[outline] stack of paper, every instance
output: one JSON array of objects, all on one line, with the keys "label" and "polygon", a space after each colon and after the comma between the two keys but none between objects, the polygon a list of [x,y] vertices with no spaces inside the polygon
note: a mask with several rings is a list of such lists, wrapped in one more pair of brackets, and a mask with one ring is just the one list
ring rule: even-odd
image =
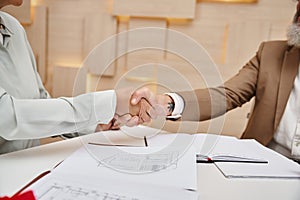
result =
[{"label": "stack of paper", "polygon": [[151,146],[167,146],[175,143],[179,144],[181,140],[185,145],[190,142],[196,148],[197,156],[199,162],[214,163],[224,175],[225,177],[232,178],[300,178],[300,165],[276,152],[262,145],[253,139],[237,139],[236,137],[208,134],[196,134],[192,135],[184,134],[165,134],[158,137],[154,137],[148,140],[148,144]]},{"label": "stack of paper", "polygon": [[[124,198],[110,198],[113,199],[169,199],[171,194],[171,199],[197,199],[197,192],[192,192],[197,190],[197,180],[195,157],[195,149],[189,148],[186,152],[182,152],[175,148],[165,149],[146,147],[131,147],[101,146],[88,144],[81,148],[54,169],[45,177],[30,187],[35,193],[38,199],[50,199],[54,197],[58,199],[110,199],[103,196],[107,195],[111,197],[115,195],[115,197],[124,196]],[[100,197],[94,198],[95,194]]]},{"label": "stack of paper", "polygon": [[260,163],[245,163],[223,162],[216,162],[215,164],[226,177],[231,178],[243,178],[247,177],[252,178],[300,178],[300,165],[295,162],[272,150],[262,145],[256,141],[246,139],[248,140],[239,140],[234,144],[224,141],[220,140],[214,148],[213,152],[223,152],[230,153],[236,155],[241,155],[245,157],[260,158],[268,161],[269,162],[264,164]]},{"label": "stack of paper", "polygon": [[206,155],[211,157],[223,155],[226,156],[241,157],[243,158],[257,160],[263,162],[216,162],[214,163],[224,175],[225,177],[232,178],[246,178],[244,177],[253,178],[300,178],[300,167],[297,163],[266,147],[262,145],[253,139],[238,139],[233,137],[216,135],[206,135],[200,134],[196,136],[194,145],[197,147],[197,152],[202,155],[206,153]]}]

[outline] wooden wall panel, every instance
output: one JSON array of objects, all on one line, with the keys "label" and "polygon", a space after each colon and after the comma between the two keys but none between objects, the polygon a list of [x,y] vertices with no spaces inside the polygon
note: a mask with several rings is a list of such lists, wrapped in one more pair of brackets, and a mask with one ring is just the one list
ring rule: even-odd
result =
[{"label": "wooden wall panel", "polygon": [[25,26],[24,27],[27,33],[28,37],[30,43],[36,58],[36,60],[38,71],[43,82],[44,83],[46,83],[47,77],[47,62],[46,64],[47,56],[47,42],[48,40],[47,35],[48,14],[46,6],[40,5],[42,6],[37,6],[33,7],[33,15],[34,13],[33,23],[29,24]]},{"label": "wooden wall panel", "polygon": [[152,1],[146,0],[114,0],[112,14],[116,16],[126,16],[143,17],[147,17],[170,18],[187,18],[191,19],[194,18],[196,1],[194,0],[150,0]]},{"label": "wooden wall panel", "polygon": [[[163,79],[168,79],[170,89],[171,87],[173,91],[191,90],[193,88],[195,88],[206,87],[204,79],[201,75],[193,65],[192,67],[191,63],[190,63],[183,59],[174,60],[170,59],[166,59],[163,63],[167,66],[168,70],[164,73],[159,73],[158,76],[158,81],[164,82],[163,81]],[[182,81],[177,81],[180,79],[185,79]],[[170,75],[173,74],[175,75]]]},{"label": "wooden wall panel", "polygon": [[286,38],[287,24],[286,22],[282,22],[278,21],[280,22],[273,23],[270,25],[270,29],[269,38],[271,40],[282,40]]},{"label": "wooden wall panel", "polygon": [[[116,62],[117,68],[119,73],[126,72],[128,69],[128,65],[127,60],[128,62],[127,54],[123,55],[121,53],[119,50],[123,48],[124,49],[128,49],[128,35],[127,32],[129,28],[129,22],[130,18],[128,17],[122,17],[124,18],[118,17],[117,20],[117,35],[118,33],[117,40],[117,54],[118,58]],[[125,39],[126,37],[127,39]],[[119,35],[120,34],[122,35]]]},{"label": "wooden wall panel", "polygon": [[232,65],[228,70],[236,71],[233,66],[240,68],[250,59],[254,56],[261,42],[269,39],[271,25],[269,22],[251,21],[245,22],[241,21],[239,22],[234,22],[229,24],[229,35],[227,49],[227,54],[226,63]]},{"label": "wooden wall panel", "polygon": [[[148,44],[160,47],[165,49],[166,41],[166,37],[167,37],[166,33],[163,29],[167,28],[166,20],[162,19],[147,19],[131,18],[129,22],[129,30],[134,30],[128,32],[128,49],[132,49],[137,47],[142,48],[128,55],[128,66],[135,66],[130,62],[139,60],[142,64],[146,62],[161,62],[164,58],[164,50],[151,50],[143,48],[148,46]],[[162,30],[161,35],[157,35],[153,34],[153,33],[157,32],[156,29]],[[143,28],[150,28],[145,31],[144,32]],[[151,34],[151,27],[154,31]]]},{"label": "wooden wall panel", "polygon": [[117,27],[116,18],[107,13],[100,13],[96,14],[91,14],[86,16],[85,19],[85,24],[84,31],[85,29],[84,44],[84,56],[87,56],[93,48],[94,48],[102,42],[108,39],[117,32]]},{"label": "wooden wall panel", "polygon": [[[79,17],[75,16],[71,17],[65,16],[50,16],[49,21],[49,40],[51,41],[49,44],[49,63],[54,64],[51,62],[60,63],[66,63],[75,64],[79,65],[83,59],[83,51],[84,25],[85,22],[83,17]],[[68,27],[67,29],[64,27]]]},{"label": "wooden wall panel", "polygon": [[80,66],[54,66],[53,79],[53,92],[52,90],[53,97],[59,97],[64,96],[68,97],[75,96],[82,94],[86,92],[87,74],[87,69],[85,68],[80,68]]},{"label": "wooden wall panel", "polygon": [[2,10],[9,13],[15,17],[23,24],[28,24],[32,23],[31,14],[31,1],[29,0],[23,0],[23,4],[22,5],[18,7],[14,6],[7,6],[2,9],[0,10]]},{"label": "wooden wall panel", "polygon": [[[163,29],[166,29],[166,19],[148,19],[130,18],[129,24],[128,41],[128,50],[138,49],[133,52],[127,54],[127,68],[130,73],[126,78],[133,84],[131,85],[140,86],[144,83],[156,81],[158,72],[157,67],[155,63],[162,63],[164,59],[165,52],[164,50],[166,42],[166,31]],[[143,65],[151,63],[148,68],[144,68],[144,70],[139,70]],[[161,48],[161,50],[157,49],[149,49],[149,46],[155,46]],[[157,34],[157,28],[161,34]],[[150,32],[152,27],[154,31]],[[142,29],[146,27],[150,29]]]},{"label": "wooden wall panel", "polygon": [[[102,44],[103,42],[111,40],[112,38],[111,36],[115,35],[117,31],[117,27],[116,18],[107,13],[101,13],[97,14],[93,14],[85,17],[84,39],[84,49],[83,56],[84,54],[84,59],[87,59],[92,50]],[[106,69],[104,73],[100,75],[107,76],[114,76],[116,72],[116,64],[113,64]],[[94,66],[97,68],[98,67],[102,67],[104,66],[100,66],[93,65],[90,69],[91,73],[96,73],[97,69],[93,69]],[[109,51],[116,52],[116,46],[112,48],[114,49],[107,50]]]},{"label": "wooden wall panel", "polygon": [[47,82],[48,87],[52,88],[53,67],[58,65],[69,66],[81,66],[83,59],[83,52],[84,24],[85,22],[83,17],[79,16],[75,16],[69,17],[71,16],[57,15],[49,16],[48,49],[48,78],[49,82]]},{"label": "wooden wall panel", "polygon": [[[196,43],[206,50],[209,56],[211,56],[214,61],[219,64],[223,62],[222,58],[224,51],[224,39],[226,39],[227,23],[219,20],[211,19],[201,20],[184,24],[175,24],[171,23],[168,28],[178,31],[186,36],[184,37],[190,37],[190,40],[195,40],[195,44]],[[199,57],[199,52],[190,52],[190,56],[195,61],[200,61],[201,57]],[[190,51],[190,47],[187,45],[182,45],[182,48],[186,48],[186,51]]]}]

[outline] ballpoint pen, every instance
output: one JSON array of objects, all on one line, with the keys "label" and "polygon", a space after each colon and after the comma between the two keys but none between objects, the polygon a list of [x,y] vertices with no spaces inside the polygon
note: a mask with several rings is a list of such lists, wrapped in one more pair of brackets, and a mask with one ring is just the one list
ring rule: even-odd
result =
[{"label": "ballpoint pen", "polygon": [[144,142],[146,147],[148,147],[148,145],[147,140],[145,135],[144,138]]}]

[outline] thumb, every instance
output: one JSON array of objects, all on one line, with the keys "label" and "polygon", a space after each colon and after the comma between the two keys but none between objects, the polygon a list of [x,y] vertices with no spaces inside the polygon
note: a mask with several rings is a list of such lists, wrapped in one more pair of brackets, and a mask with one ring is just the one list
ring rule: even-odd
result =
[{"label": "thumb", "polygon": [[131,97],[130,102],[132,105],[137,105],[139,101],[140,101],[142,97],[137,95],[136,94],[135,92]]},{"label": "thumb", "polygon": [[132,105],[136,105],[140,102],[142,98],[144,98],[148,101],[149,101],[150,105],[152,103],[154,103],[154,99],[153,99],[154,97],[152,96],[154,96],[151,91],[146,87],[142,87],[144,88],[141,88],[135,91],[131,96],[130,102]]}]

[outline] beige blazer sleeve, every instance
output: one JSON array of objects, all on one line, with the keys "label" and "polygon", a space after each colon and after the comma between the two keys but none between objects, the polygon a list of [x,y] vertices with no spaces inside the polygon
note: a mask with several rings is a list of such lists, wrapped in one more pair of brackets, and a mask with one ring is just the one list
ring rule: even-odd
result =
[{"label": "beige blazer sleeve", "polygon": [[217,88],[201,89],[178,93],[185,99],[185,108],[183,114],[183,120],[204,120],[219,116],[229,110],[242,105],[253,97],[255,97],[255,103],[242,138],[253,138],[265,145],[271,141],[283,114],[291,91],[293,87],[295,78],[298,73],[300,58],[300,49],[294,46],[290,46],[284,41],[273,41],[263,42],[260,46],[255,56],[233,77]]},{"label": "beige blazer sleeve", "polygon": [[191,91],[178,92],[178,94],[182,96],[185,102],[185,108],[182,114],[182,119],[191,121],[206,120],[219,116],[232,109],[242,105],[247,102],[255,95],[257,79],[259,67],[259,50],[257,54],[233,77],[220,86],[215,88],[198,89]]}]

